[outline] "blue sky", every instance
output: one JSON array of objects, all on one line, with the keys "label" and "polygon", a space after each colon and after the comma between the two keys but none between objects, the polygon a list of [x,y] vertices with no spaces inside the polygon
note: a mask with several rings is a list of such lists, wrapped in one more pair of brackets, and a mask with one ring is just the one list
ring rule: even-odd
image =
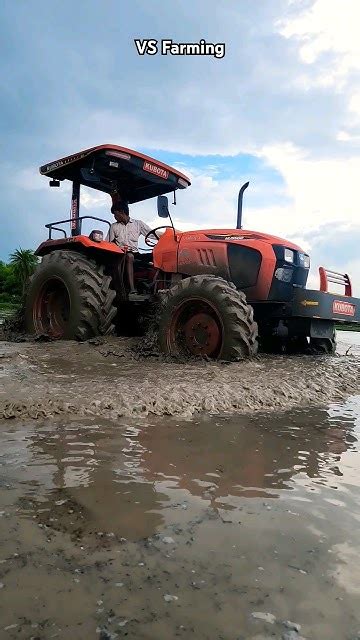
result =
[{"label": "blue sky", "polygon": [[[175,218],[178,228],[232,225],[235,219],[237,190],[243,181],[251,180],[245,198],[245,225],[302,241],[312,254],[314,265],[326,261],[329,267],[352,269],[360,286],[360,265],[357,248],[360,239],[358,179],[359,171],[360,122],[359,47],[356,26],[360,18],[357,0],[330,4],[324,0],[272,0],[271,4],[252,0],[228,0],[220,5],[214,0],[198,0],[194,3],[135,0],[46,3],[42,1],[17,2],[2,0],[0,11],[1,50],[0,65],[1,90],[1,158],[0,259],[5,259],[16,247],[33,248],[44,238],[43,223],[68,216],[69,189],[51,190],[37,172],[41,164],[86,147],[111,142],[141,150],[190,173],[193,187],[179,195]],[[139,56],[132,39],[143,38],[171,38],[176,42],[198,42],[201,37],[212,42],[226,42],[226,56],[220,60],[211,57]],[[108,213],[109,201],[90,197],[84,199],[85,208],[103,216]],[[133,215],[154,221],[155,202],[150,202],[133,207]],[[342,242],[334,243],[334,228]]]}]

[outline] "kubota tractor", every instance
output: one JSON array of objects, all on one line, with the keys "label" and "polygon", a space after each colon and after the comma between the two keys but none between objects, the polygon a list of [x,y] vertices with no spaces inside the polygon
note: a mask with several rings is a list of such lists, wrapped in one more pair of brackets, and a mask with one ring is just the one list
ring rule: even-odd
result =
[{"label": "kubota tractor", "polygon": [[[217,229],[181,232],[175,229],[169,212],[166,194],[189,187],[190,181],[185,175],[159,161],[129,149],[113,145],[101,145],[41,166],[40,173],[51,178],[49,186],[58,187],[64,179],[72,182],[71,218],[45,225],[50,236],[35,251],[42,259],[29,284],[26,305],[26,322],[28,331],[57,338],[84,340],[121,329],[123,319],[143,313],[144,306],[159,300],[159,342],[165,354],[197,356],[226,360],[248,357],[257,352],[259,342],[264,351],[331,353],[335,351],[335,323],[360,323],[360,300],[353,298],[349,276],[320,268],[320,291],[305,289],[310,265],[309,257],[297,244],[263,233],[243,230],[241,222],[243,193],[247,183],[239,191],[237,229]],[[144,240],[152,252],[140,254],[135,261],[135,282],[139,293],[130,300],[124,267],[126,250],[104,240],[103,231],[95,228],[88,234],[81,233],[84,219],[110,226],[110,221],[90,216],[80,216],[80,185],[110,194],[115,202],[118,193],[131,204],[157,196],[158,215],[170,222],[153,230]],[[328,281],[345,287],[344,295],[328,293]],[[70,237],[62,226],[70,222]]]}]

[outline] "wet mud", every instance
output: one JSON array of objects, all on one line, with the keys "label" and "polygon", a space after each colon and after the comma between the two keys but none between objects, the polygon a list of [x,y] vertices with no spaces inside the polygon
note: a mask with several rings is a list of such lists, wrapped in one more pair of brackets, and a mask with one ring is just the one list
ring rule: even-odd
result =
[{"label": "wet mud", "polygon": [[143,357],[141,339],[113,338],[106,340],[95,340],[84,343],[65,342],[35,343],[0,342],[0,419],[42,418],[63,415],[98,416],[114,419],[121,417],[140,417],[169,415],[190,418],[200,412],[217,413],[242,413],[267,410],[282,410],[297,406],[325,404],[329,401],[342,399],[360,390],[360,348],[340,346],[340,356],[261,356],[253,360],[227,364],[213,362],[197,361],[185,363],[162,361],[147,352],[147,357]]}]

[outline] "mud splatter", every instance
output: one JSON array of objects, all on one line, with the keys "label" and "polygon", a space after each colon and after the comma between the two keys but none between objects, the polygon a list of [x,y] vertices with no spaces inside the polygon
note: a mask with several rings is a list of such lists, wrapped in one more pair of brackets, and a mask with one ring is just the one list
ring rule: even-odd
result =
[{"label": "mud splatter", "polygon": [[11,419],[29,418],[36,419],[59,415],[104,416],[112,419],[134,416],[165,415],[189,418],[198,412],[217,413],[240,413],[281,410],[303,405],[321,405],[332,400],[340,400],[360,390],[360,359],[357,355],[332,357],[286,356],[263,356],[253,360],[227,364],[208,362],[183,363],[158,361],[152,358],[137,360],[133,355],[140,343],[136,339],[114,338],[90,343],[0,343],[0,375],[4,384],[0,394],[0,417]]}]

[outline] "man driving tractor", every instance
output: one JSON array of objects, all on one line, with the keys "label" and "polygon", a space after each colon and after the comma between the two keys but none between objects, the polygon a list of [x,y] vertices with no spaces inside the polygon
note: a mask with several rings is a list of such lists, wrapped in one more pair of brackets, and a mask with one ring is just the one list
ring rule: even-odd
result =
[{"label": "man driving tractor", "polygon": [[145,237],[151,230],[143,221],[130,218],[129,213],[129,207],[127,201],[118,199],[111,207],[111,213],[114,215],[116,222],[111,225],[105,241],[113,242],[120,247],[127,247],[126,262],[127,275],[130,289],[130,295],[137,293],[134,282],[134,258],[138,251],[138,240],[141,235]]}]

